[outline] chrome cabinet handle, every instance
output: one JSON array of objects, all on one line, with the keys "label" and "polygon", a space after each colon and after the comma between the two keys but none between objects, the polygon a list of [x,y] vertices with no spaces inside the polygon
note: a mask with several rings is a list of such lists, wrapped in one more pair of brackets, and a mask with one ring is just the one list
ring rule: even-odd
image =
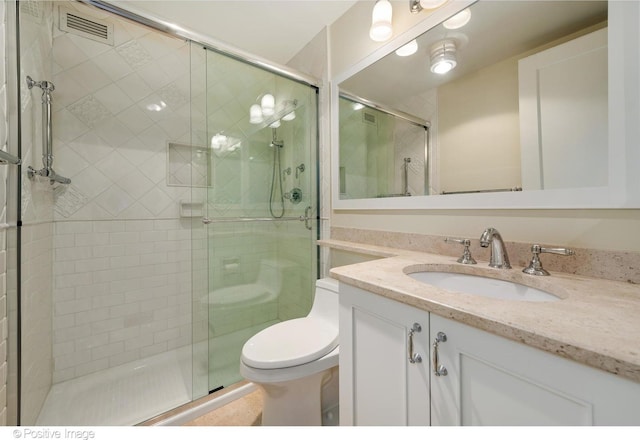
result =
[{"label": "chrome cabinet handle", "polygon": [[434,339],[433,348],[432,360],[433,364],[433,369],[435,376],[445,376],[448,374],[447,370],[444,366],[439,363],[439,358],[438,347],[440,342],[446,342],[447,338],[446,334],[442,332],[438,332],[437,337]]},{"label": "chrome cabinet handle", "polygon": [[408,358],[410,363],[421,363],[422,359],[421,355],[416,353],[414,355],[413,339],[413,335],[417,332],[421,332],[422,329],[420,323],[414,323],[411,329],[408,334],[409,341],[408,350]]},{"label": "chrome cabinet handle", "polygon": [[206,217],[202,217],[202,223],[204,224],[208,224],[212,223],[212,220],[210,218]]}]

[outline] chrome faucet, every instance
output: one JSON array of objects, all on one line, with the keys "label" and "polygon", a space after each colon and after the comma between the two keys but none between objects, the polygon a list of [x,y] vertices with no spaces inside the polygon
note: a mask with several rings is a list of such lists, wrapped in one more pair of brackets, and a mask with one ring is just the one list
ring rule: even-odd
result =
[{"label": "chrome faucet", "polygon": [[490,227],[484,231],[480,238],[480,245],[483,247],[489,247],[491,244],[491,250],[489,266],[492,267],[506,269],[510,269],[511,267],[506,249],[500,233],[494,228]]}]

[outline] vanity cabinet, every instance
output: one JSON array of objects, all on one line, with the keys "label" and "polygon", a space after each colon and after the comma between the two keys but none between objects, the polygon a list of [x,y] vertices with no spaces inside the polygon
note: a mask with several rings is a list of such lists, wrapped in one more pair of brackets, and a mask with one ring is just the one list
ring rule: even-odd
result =
[{"label": "vanity cabinet", "polygon": [[429,313],[408,306],[341,283],[340,290],[340,425],[387,426],[430,425],[430,405],[428,355]]},{"label": "vanity cabinet", "polygon": [[[343,425],[454,425],[525,426],[630,425],[640,425],[640,383],[635,382],[469,326],[341,283],[340,292],[340,418]],[[408,359],[411,349],[422,356],[422,362],[413,363]],[[422,326],[422,332],[413,332],[412,345],[409,334],[415,321]]]},{"label": "vanity cabinet", "polygon": [[636,425],[640,424],[640,384],[508,339],[488,333],[455,321],[431,314],[430,319],[430,331],[432,339],[439,333],[446,335],[446,341],[438,344],[438,365],[447,370],[447,375],[436,376],[432,370],[431,391],[432,400],[431,411],[431,425],[535,426]]}]

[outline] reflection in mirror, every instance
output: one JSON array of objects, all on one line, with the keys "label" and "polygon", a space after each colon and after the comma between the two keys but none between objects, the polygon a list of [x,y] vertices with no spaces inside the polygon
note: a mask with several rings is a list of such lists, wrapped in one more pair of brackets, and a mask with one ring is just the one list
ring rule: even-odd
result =
[{"label": "reflection in mirror", "polygon": [[428,194],[427,175],[428,127],[426,123],[396,112],[392,113],[379,106],[351,96],[341,96],[339,105],[340,129],[339,135],[343,146],[340,150],[340,199],[353,199],[377,197],[403,197]]},{"label": "reflection in mirror", "polygon": [[[608,186],[607,1],[523,1],[511,2],[483,0],[469,7],[470,20],[460,28],[447,21],[417,38],[418,50],[414,55],[402,57],[393,52],[340,84],[340,90],[427,121],[429,126],[429,172],[425,174],[427,190],[422,194],[451,194],[519,190],[561,189]],[[349,171],[353,148],[353,128],[342,127],[344,121],[355,120],[353,109],[340,102],[340,167],[347,179],[339,182],[344,192],[340,198],[364,198],[403,193],[397,177],[389,171],[378,174],[360,174],[359,184],[368,187],[367,191],[350,191]],[[392,151],[376,153],[378,158],[397,169],[399,156]],[[441,75],[442,66],[435,66],[436,61],[445,61],[453,69]],[[379,141],[373,134],[362,129],[367,142]],[[378,129],[377,137],[391,135]]]}]

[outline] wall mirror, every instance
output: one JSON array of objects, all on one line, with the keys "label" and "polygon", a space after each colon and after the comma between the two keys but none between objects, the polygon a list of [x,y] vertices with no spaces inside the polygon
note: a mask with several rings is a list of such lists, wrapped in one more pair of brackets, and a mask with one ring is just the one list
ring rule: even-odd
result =
[{"label": "wall mirror", "polygon": [[[636,207],[638,199],[629,164],[624,161],[637,135],[619,132],[615,121],[626,118],[638,97],[637,85],[619,80],[634,74],[637,83],[637,10],[635,20],[627,2],[587,1],[522,1],[512,2],[481,0],[465,7],[449,3],[445,22],[428,24],[426,31],[398,42],[388,53],[363,68],[337,76],[334,86],[334,147],[334,208],[339,209],[470,208],[537,208]],[[635,58],[620,52],[619,45],[630,38],[636,45]],[[414,52],[402,57],[396,50]]]}]

